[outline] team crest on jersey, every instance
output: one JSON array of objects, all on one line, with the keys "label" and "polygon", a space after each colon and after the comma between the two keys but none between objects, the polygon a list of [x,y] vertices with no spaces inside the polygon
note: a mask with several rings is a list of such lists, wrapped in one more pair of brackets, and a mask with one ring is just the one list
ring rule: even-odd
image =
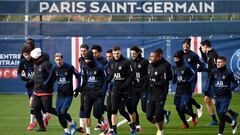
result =
[{"label": "team crest on jersey", "polygon": [[64,72],[64,75],[67,76],[69,74],[66,72]]},{"label": "team crest on jersey", "polygon": [[119,70],[122,70],[122,68],[123,67],[119,66]]},{"label": "team crest on jersey", "polygon": [[186,73],[182,70],[181,73],[182,74]]},{"label": "team crest on jersey", "polygon": [[240,79],[240,49],[238,50],[233,54],[231,58],[230,65],[231,71],[235,74],[236,78]]},{"label": "team crest on jersey", "polygon": [[226,79],[226,76],[224,75],[223,74],[222,79]]},{"label": "team crest on jersey", "polygon": [[192,61],[190,60],[192,59],[188,58],[188,62]]},{"label": "team crest on jersey", "polygon": [[154,72],[154,75],[158,75],[158,72]]},{"label": "team crest on jersey", "polygon": [[139,68],[143,67],[139,64],[138,67]]}]

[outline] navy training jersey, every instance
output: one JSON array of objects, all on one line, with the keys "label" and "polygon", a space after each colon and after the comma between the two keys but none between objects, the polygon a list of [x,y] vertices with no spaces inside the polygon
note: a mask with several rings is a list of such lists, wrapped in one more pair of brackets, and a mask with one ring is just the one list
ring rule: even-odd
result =
[{"label": "navy training jersey", "polygon": [[206,89],[207,92],[210,91],[212,86],[213,86],[214,93],[216,97],[227,97],[231,98],[231,93],[238,85],[238,83],[232,72],[225,67],[224,67],[220,69],[216,68],[211,72],[209,81],[207,82]]},{"label": "navy training jersey", "polygon": [[176,90],[176,95],[191,95],[192,93],[192,89],[191,84],[193,80],[196,80],[194,73],[195,75],[195,73],[192,68],[187,65],[183,62],[181,66],[173,66],[174,75],[173,79],[173,83],[177,85]]},{"label": "navy training jersey", "polygon": [[73,74],[77,80],[78,78],[78,82],[80,82],[80,76],[78,72],[73,66],[66,63],[64,63],[61,67],[55,66],[52,69],[48,78],[48,80],[44,83],[47,85],[52,83],[52,84],[56,81],[57,83],[58,95],[68,96],[72,96],[73,94]]},{"label": "navy training jersey", "polygon": [[83,83],[82,87],[85,88],[87,94],[96,95],[100,93],[101,92],[106,92],[106,87],[105,89],[106,83],[106,75],[104,69],[104,67],[97,63],[97,62],[94,58],[94,61],[89,65],[86,64],[83,68],[83,69],[81,73],[83,81]]},{"label": "navy training jersey", "polygon": [[[21,58],[18,68],[18,75],[21,77],[25,77],[27,82],[27,80],[32,80],[34,76],[34,67],[33,69],[34,64],[33,60],[27,61],[24,57],[22,60]],[[24,71],[25,75],[25,76],[22,75],[22,71]]]}]

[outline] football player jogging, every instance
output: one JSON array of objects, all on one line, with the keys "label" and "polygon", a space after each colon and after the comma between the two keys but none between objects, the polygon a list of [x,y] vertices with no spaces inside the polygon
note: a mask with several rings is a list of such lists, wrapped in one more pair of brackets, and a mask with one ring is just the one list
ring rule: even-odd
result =
[{"label": "football player jogging", "polygon": [[[50,74],[48,78],[45,82],[44,85],[51,85],[56,81],[58,86],[57,87],[58,90],[57,91],[56,108],[58,119],[60,123],[64,130],[64,135],[74,135],[74,134],[76,130],[76,122],[73,121],[71,117],[67,112],[71,105],[73,96],[73,74],[77,80],[78,79],[79,84],[80,82],[80,78],[79,74],[75,68],[73,66],[66,63],[64,63],[63,55],[60,53],[56,53],[54,57],[54,58],[56,65],[51,70]],[[70,132],[67,126],[67,119],[70,123]]]},{"label": "football player jogging", "polygon": [[[21,60],[18,67],[18,76],[20,76],[22,81],[25,81],[26,83],[26,87],[29,100],[30,110],[30,120],[29,124],[27,128],[27,130],[32,130],[35,126],[36,128],[37,122],[34,115],[34,109],[32,108],[33,90],[34,84],[33,79],[34,75],[34,71],[33,67],[34,63],[32,57],[30,56],[30,52],[33,50],[30,47],[26,46],[24,46],[22,50],[23,59],[21,59]],[[24,75],[22,75],[22,71],[24,71]]]},{"label": "football player jogging", "polygon": [[114,46],[112,50],[113,50],[113,57],[114,57],[112,65],[112,71],[111,78],[113,78],[114,84],[113,82],[113,87],[111,95],[112,109],[112,120],[113,132],[112,130],[110,134],[115,135],[117,134],[117,125],[118,115],[117,115],[121,102],[124,101],[131,119],[131,135],[136,135],[136,129],[135,125],[136,115],[133,108],[132,107],[132,102],[130,86],[132,82],[132,75],[133,75],[131,66],[128,60],[122,56],[120,47],[118,46]]},{"label": "football player jogging", "polygon": [[[164,60],[163,61],[163,62],[168,65],[170,65],[171,68],[171,64],[166,60],[165,59],[163,56],[163,50],[161,48],[157,48],[155,51],[159,54],[159,58]],[[165,118],[164,116],[165,120],[164,118],[165,124],[168,124],[170,120],[170,116],[171,112],[169,109],[168,111],[164,109],[164,114]],[[169,69],[168,71],[170,71]]]},{"label": "football player jogging", "polygon": [[[208,73],[207,74],[208,78],[210,78],[210,73],[215,67],[216,69],[216,64],[218,56],[218,53],[213,49],[210,41],[209,40],[205,40],[201,42],[201,44],[200,51],[203,59],[206,64],[205,68],[202,70]],[[217,121],[213,106],[214,103],[215,105],[215,96],[213,94],[213,90],[207,92],[204,97],[204,101],[206,105],[208,111],[212,118],[212,122],[208,124],[209,126],[214,125],[218,125],[218,121]],[[233,122],[237,120],[238,114],[239,113],[232,111],[234,110],[229,109],[228,112],[232,117],[232,120]]]},{"label": "football player jogging", "polygon": [[[85,92],[84,89],[85,88],[81,89],[80,100],[80,106],[79,117],[79,121],[80,125],[78,129],[77,127],[77,131],[81,133],[84,133],[84,116],[85,118],[84,113],[84,96]],[[89,47],[87,44],[82,44],[80,47],[80,51],[81,57],[79,59],[80,68],[80,72],[81,72],[83,67],[84,67],[85,63],[85,57],[88,51]],[[78,93],[77,91],[76,94]]]},{"label": "football player jogging", "polygon": [[36,118],[39,125],[39,129],[36,130],[39,131],[46,131],[46,125],[47,123],[43,121],[42,113],[41,110],[46,110],[46,112],[53,114],[57,116],[57,114],[56,109],[52,107],[52,106],[53,86],[54,85],[52,85],[48,87],[44,87],[44,81],[46,81],[50,72],[52,65],[49,61],[49,57],[46,53],[42,53],[41,49],[39,48],[34,48],[36,49],[32,50],[30,54],[33,59],[34,59],[34,75],[35,73],[34,80],[34,84],[33,103],[34,113]]},{"label": "football player jogging", "polygon": [[[102,55],[102,47],[99,45],[93,45],[91,49],[93,53],[94,58],[96,59],[99,64],[101,64],[101,66],[105,67],[107,63],[106,57],[105,59]],[[95,126],[94,130],[105,131],[106,131],[108,127],[104,126],[107,124],[101,123],[101,121],[102,120],[98,119],[98,123],[96,127]],[[104,104],[105,99],[105,95],[103,95],[101,100],[103,100],[102,104],[103,103],[102,107],[103,105],[104,109],[103,107],[104,111],[106,111],[106,106]],[[104,118],[104,115],[101,116]]]},{"label": "football player jogging", "polygon": [[207,84],[206,90],[205,93],[206,95],[212,88],[210,87],[213,87],[215,97],[216,101],[216,110],[219,118],[219,122],[218,126],[219,128],[218,135],[222,135],[224,131],[225,123],[226,122],[231,124],[232,128],[232,133],[235,134],[236,134],[237,130],[237,127],[239,123],[236,121],[232,123],[232,122],[231,118],[227,115],[226,114],[228,110],[231,100],[232,96],[232,92],[238,85],[237,81],[234,76],[234,75],[226,66],[226,58],[223,56],[219,56],[217,60],[217,68],[213,69],[210,74],[210,78]]},{"label": "football player jogging", "polygon": [[186,120],[185,114],[187,114],[191,116],[192,118],[192,122],[193,126],[196,126],[198,123],[197,115],[193,113],[192,105],[190,99],[191,101],[192,91],[191,83],[194,79],[195,80],[196,75],[195,77],[194,73],[195,74],[191,67],[190,67],[186,64],[184,62],[183,58],[182,53],[176,53],[173,58],[175,63],[175,64],[173,67],[174,73],[173,84],[177,84],[176,91],[174,98],[174,103],[179,116],[183,123],[184,124],[180,127],[184,129],[189,128],[189,125]]},{"label": "football player jogging", "polygon": [[100,119],[103,124],[107,127],[107,123],[106,122],[102,116],[104,110],[102,97],[106,94],[106,80],[107,82],[106,75],[104,69],[104,67],[97,63],[98,62],[94,59],[93,54],[91,51],[88,51],[86,56],[85,57],[85,61],[86,65],[83,68],[81,72],[82,78],[83,79],[82,88],[85,88],[84,103],[85,122],[86,130],[86,135],[90,135],[90,129],[91,121],[90,116],[92,108],[93,108],[93,115],[96,119]]},{"label": "football player jogging", "polygon": [[130,63],[132,67],[134,75],[133,74],[132,93],[133,91],[132,96],[133,108],[135,109],[136,115],[136,128],[138,132],[142,132],[142,129],[140,125],[139,116],[137,110],[138,103],[141,98],[141,108],[144,113],[146,112],[146,104],[148,95],[147,92],[148,92],[147,85],[147,67],[149,64],[148,60],[142,57],[142,50],[137,46],[133,46],[130,50],[131,58]]},{"label": "football player jogging", "polygon": [[[191,44],[191,40],[190,38],[183,40],[182,46],[183,58],[185,62],[185,64],[189,64],[190,67],[194,70],[195,74],[195,81],[194,79],[192,83],[191,81],[192,87],[192,93],[194,93],[196,84],[197,82],[197,71],[198,71],[204,68],[205,65],[201,58],[194,52],[191,50],[190,49]],[[195,99],[191,97],[190,102],[193,105],[197,108],[197,113],[199,119],[202,115],[202,105],[198,104],[196,100]],[[187,121],[191,121],[192,120],[191,116]]]},{"label": "football player jogging", "polygon": [[[111,82],[110,77],[110,75],[112,71],[111,67],[113,66],[112,63],[113,58],[112,49],[108,49],[110,50],[107,50],[106,54],[106,58],[108,62],[105,67],[105,70],[107,74],[108,82],[108,89],[106,94],[107,108],[107,115],[108,119],[109,129],[106,133],[105,131],[106,134],[111,134],[111,133],[113,130],[111,118],[112,114],[111,104],[112,106],[111,99],[111,94],[113,86],[114,81],[112,80]],[[123,100],[122,100],[119,106],[119,112],[128,122],[131,129],[131,121],[129,115],[126,111],[125,108],[125,104]]]},{"label": "football player jogging", "polygon": [[171,65],[165,63],[164,59],[160,58],[158,52],[156,51],[152,51],[154,52],[151,52],[149,60],[150,60],[150,66],[149,64],[148,69],[149,89],[148,98],[147,102],[146,115],[147,119],[153,124],[157,127],[157,135],[163,135],[163,128],[164,114],[164,110],[165,102],[167,98],[168,90],[169,86],[169,82],[172,78],[172,74]]}]

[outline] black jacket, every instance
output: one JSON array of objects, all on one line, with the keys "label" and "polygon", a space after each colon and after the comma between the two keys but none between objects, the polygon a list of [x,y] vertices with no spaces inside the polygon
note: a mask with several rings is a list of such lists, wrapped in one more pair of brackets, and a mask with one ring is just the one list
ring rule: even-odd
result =
[{"label": "black jacket", "polygon": [[169,81],[171,80],[173,76],[172,75],[171,65],[167,62],[166,61],[166,60],[162,58],[162,59],[158,61],[155,63],[150,64],[148,67],[148,71],[149,87],[149,97],[147,97],[151,100],[158,101],[165,101],[167,97],[169,85]]},{"label": "black jacket", "polygon": [[213,49],[209,51],[206,53],[206,54],[201,51],[201,54],[203,59],[206,64],[205,67],[203,71],[209,72],[207,73],[209,74],[215,67],[216,69],[216,62],[218,57],[218,53]]},{"label": "black jacket", "polygon": [[131,66],[128,60],[122,56],[117,60],[113,59],[111,66],[112,71],[111,75],[110,75],[114,82],[113,87],[113,91],[117,91],[121,93],[128,93],[129,91],[129,87],[132,81],[132,78],[133,74]]},{"label": "black jacket", "polygon": [[135,60],[130,60],[130,64],[131,64],[133,71],[133,80],[132,84],[133,84],[132,86],[134,91],[142,91],[146,90],[147,86],[147,68],[149,64],[148,60],[144,58],[140,57]]},{"label": "black jacket", "polygon": [[51,70],[52,65],[49,61],[49,56],[47,54],[43,53],[43,55],[38,58],[38,59],[34,61],[34,71],[35,75],[34,80],[34,89],[36,93],[52,93],[53,91],[53,85],[51,85],[48,87],[43,87],[44,81],[46,81],[48,77]]}]

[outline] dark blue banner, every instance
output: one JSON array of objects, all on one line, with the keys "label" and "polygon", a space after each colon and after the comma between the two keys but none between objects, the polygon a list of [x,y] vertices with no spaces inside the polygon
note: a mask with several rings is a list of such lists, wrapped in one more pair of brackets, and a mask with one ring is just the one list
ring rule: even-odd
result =
[{"label": "dark blue banner", "polygon": [[196,0],[188,1],[190,0],[184,1],[177,0],[171,1],[156,0],[144,1],[135,0],[127,1],[126,0],[120,1],[113,0],[109,1],[96,1],[92,0],[88,1],[36,1],[30,0],[27,4],[26,1],[0,1],[0,14],[14,14],[18,13],[35,14],[78,14],[100,14],[104,15],[115,14],[127,15],[131,14],[138,15],[146,15],[153,14],[157,15],[182,14],[220,14],[229,13],[227,14],[236,13],[240,12],[240,0],[201,0],[203,1]]}]

